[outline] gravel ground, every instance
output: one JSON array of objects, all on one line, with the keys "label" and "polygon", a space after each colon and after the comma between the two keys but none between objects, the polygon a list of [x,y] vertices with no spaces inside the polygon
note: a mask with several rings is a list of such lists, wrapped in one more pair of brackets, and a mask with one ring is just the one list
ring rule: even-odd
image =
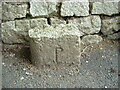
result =
[{"label": "gravel ground", "polygon": [[28,46],[20,45],[4,45],[3,57],[2,66],[2,87],[5,88],[118,88],[118,63],[120,51],[119,46],[120,42],[116,41],[104,40],[104,41],[100,43],[82,47],[83,48],[81,56],[81,65],[80,67],[70,68],[58,68],[53,70],[47,69],[38,69],[30,63],[30,57],[29,48]]}]

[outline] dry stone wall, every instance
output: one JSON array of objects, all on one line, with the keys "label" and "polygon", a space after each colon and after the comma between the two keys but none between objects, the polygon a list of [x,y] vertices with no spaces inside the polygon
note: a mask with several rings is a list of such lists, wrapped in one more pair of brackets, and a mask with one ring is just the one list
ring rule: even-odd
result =
[{"label": "dry stone wall", "polygon": [[[87,2],[70,2],[66,1],[60,2],[36,2],[33,0],[29,1],[31,2],[21,2],[17,3],[11,2],[3,2],[2,5],[2,39],[3,43],[8,44],[27,44],[30,42],[32,53],[32,59],[34,64],[39,67],[40,66],[50,66],[48,67],[58,66],[56,62],[60,64],[58,65],[69,66],[75,64],[76,66],[79,62],[80,48],[81,43],[86,45],[94,43],[100,43],[103,39],[104,37],[110,39],[116,40],[120,39],[120,23],[119,6],[119,2],[91,2],[87,0],[85,1]],[[50,51],[52,52],[46,52],[48,51],[46,50]]]},{"label": "dry stone wall", "polygon": [[[81,36],[83,36],[83,39],[90,35],[90,37],[94,39],[94,34],[95,36],[97,35],[104,34],[101,36],[106,36],[110,39],[119,39],[119,29],[120,31],[119,22],[119,17],[120,19],[119,12],[119,7],[118,2],[88,2],[90,1],[82,2],[66,2],[68,1],[62,2],[37,2],[32,1],[28,2],[23,2],[18,3],[10,2],[3,2],[2,5],[2,39],[4,43],[12,44],[17,43],[28,43],[29,41],[28,30],[33,29],[31,28],[39,27],[43,28],[48,25],[52,25],[67,24],[72,24],[76,25],[81,33]],[[100,36],[99,36],[99,37],[103,38]],[[99,40],[95,41],[98,42],[98,41]]]}]

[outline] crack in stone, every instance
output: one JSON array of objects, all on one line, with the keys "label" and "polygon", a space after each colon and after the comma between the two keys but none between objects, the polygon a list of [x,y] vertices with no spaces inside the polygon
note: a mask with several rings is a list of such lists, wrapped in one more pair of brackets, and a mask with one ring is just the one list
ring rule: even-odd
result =
[{"label": "crack in stone", "polygon": [[91,14],[93,6],[93,2],[89,2],[89,14]]},{"label": "crack in stone", "polygon": [[50,26],[51,24],[51,19],[49,18],[47,18],[47,22]]}]

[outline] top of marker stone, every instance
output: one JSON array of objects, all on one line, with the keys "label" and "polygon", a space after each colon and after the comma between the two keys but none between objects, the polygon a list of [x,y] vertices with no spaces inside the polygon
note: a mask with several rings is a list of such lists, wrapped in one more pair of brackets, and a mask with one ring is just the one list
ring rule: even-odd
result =
[{"label": "top of marker stone", "polygon": [[67,35],[73,35],[82,36],[83,33],[80,32],[78,28],[74,25],[73,24],[69,24],[63,25],[65,24],[61,24],[56,26],[51,26],[49,25],[42,29],[42,28],[37,27],[33,29],[29,30],[29,37],[34,38],[48,37],[49,38],[56,38],[61,37]]}]

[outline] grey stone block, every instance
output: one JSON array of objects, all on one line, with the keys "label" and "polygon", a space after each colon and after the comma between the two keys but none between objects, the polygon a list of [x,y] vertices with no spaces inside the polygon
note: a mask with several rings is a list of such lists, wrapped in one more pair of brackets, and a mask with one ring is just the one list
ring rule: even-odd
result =
[{"label": "grey stone block", "polygon": [[116,32],[118,33],[114,33],[107,36],[108,39],[112,39],[115,40],[120,39],[120,32]]},{"label": "grey stone block", "polygon": [[8,44],[13,43],[25,43],[29,40],[28,33],[29,28],[30,30],[30,25],[29,20],[17,20],[15,21],[11,21],[3,23],[2,24],[2,39],[4,43],[10,43]]},{"label": "grey stone block", "polygon": [[40,16],[47,16],[54,15],[58,12],[57,11],[56,5],[57,7],[57,2],[48,2],[42,1],[44,2],[36,1],[32,0],[30,3],[30,7],[31,5],[30,9],[30,13],[33,17]]},{"label": "grey stone block", "polygon": [[111,2],[95,2],[93,3],[92,14],[100,14],[109,15],[118,14],[119,12],[119,7],[118,3],[120,2],[116,2],[115,1]]},{"label": "grey stone block", "polygon": [[2,23],[2,39],[4,43],[10,43],[8,44],[15,43],[28,43],[29,42],[29,38],[28,31],[32,28],[38,27],[42,29],[43,28],[47,26],[47,19],[43,18],[38,18],[40,19],[36,19],[22,20],[18,20],[6,22]]},{"label": "grey stone block", "polygon": [[47,24],[47,19],[45,18],[34,18],[36,19],[32,19],[31,18],[30,23],[31,28],[40,27],[40,28],[44,28],[48,23]]},{"label": "grey stone block", "polygon": [[64,67],[70,66],[71,67],[75,66],[80,65],[80,47],[81,43],[79,30],[72,25],[65,25],[61,26],[56,26],[58,27],[49,26],[43,30],[36,28],[29,30],[29,35],[31,39],[30,40],[30,44],[32,59],[32,63],[36,66],[40,68],[47,67],[51,68]]},{"label": "grey stone block", "polygon": [[78,27],[79,31],[83,32],[85,34],[90,34],[99,33],[99,32],[101,28],[101,20],[99,16],[87,16],[89,17],[75,18],[74,18],[70,20],[68,20],[68,24],[69,23],[76,25]]},{"label": "grey stone block", "polygon": [[115,16],[117,17],[108,17],[102,20],[102,25],[101,32],[105,35],[114,34],[112,33],[116,32],[120,30],[120,16]]},{"label": "grey stone block", "polygon": [[16,18],[21,18],[26,17],[28,5],[27,4],[23,4],[19,5],[7,3],[2,3],[2,20],[14,20]]},{"label": "grey stone block", "polygon": [[50,18],[51,24],[52,25],[57,25],[62,24],[66,24],[66,21],[62,19],[60,19],[56,17],[52,18]]},{"label": "grey stone block", "polygon": [[89,2],[77,2],[79,1],[75,2],[70,2],[72,1],[68,2],[70,1],[64,1],[66,2],[62,2],[61,11],[61,16],[75,16],[73,15],[78,16],[88,16],[89,14]]},{"label": "grey stone block", "polygon": [[15,21],[12,21],[8,22],[2,23],[2,39],[4,43],[10,43],[8,44],[13,43],[25,43],[25,40],[24,40],[22,35],[19,33],[21,31],[18,32],[15,28]]},{"label": "grey stone block", "polygon": [[84,36],[82,39],[82,43],[86,45],[89,44],[97,43],[95,44],[97,44],[103,40],[101,36],[97,35],[86,35],[88,36]]}]

